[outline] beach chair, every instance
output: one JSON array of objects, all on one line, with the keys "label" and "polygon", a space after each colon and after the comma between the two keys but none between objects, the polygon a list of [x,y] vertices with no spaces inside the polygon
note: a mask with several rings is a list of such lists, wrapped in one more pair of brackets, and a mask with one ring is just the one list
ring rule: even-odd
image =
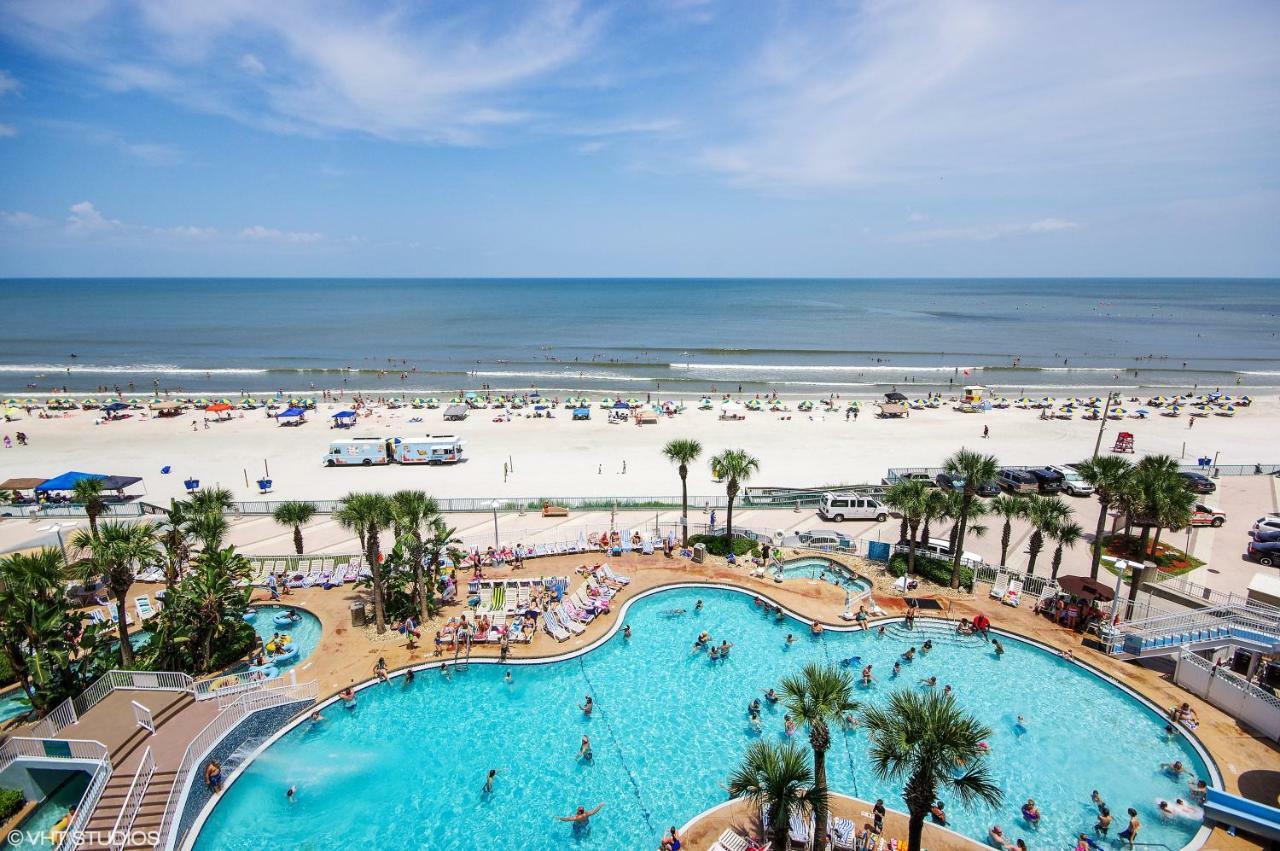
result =
[{"label": "beach chair", "polygon": [[582,635],[585,631],[585,627],[583,622],[575,616],[575,612],[571,610],[563,603],[551,610],[562,627],[575,635]]},{"label": "beach chair", "polygon": [[608,563],[601,564],[601,571],[610,579],[620,585],[628,585],[631,581],[630,577],[621,575],[614,572]]},{"label": "beach chair", "polygon": [[1019,580],[1012,580],[1000,601],[1004,604],[1013,607],[1019,607],[1021,596],[1023,589],[1023,583]]},{"label": "beach chair", "polygon": [[107,618],[104,614],[102,610],[94,609],[88,612],[91,624],[100,625],[108,622]]},{"label": "beach chair", "polygon": [[647,540],[643,543],[641,551],[643,555],[654,555],[655,549],[652,540]]},{"label": "beach chair", "polygon": [[571,637],[570,633],[554,614],[550,610],[544,614],[542,620],[544,630],[556,640],[561,642],[567,640]]},{"label": "beach chair", "polygon": [[152,606],[148,597],[144,595],[135,598],[135,608],[139,616],[140,620],[145,621],[158,613]]},{"label": "beach chair", "polygon": [[567,596],[562,599],[558,611],[567,613],[573,620],[583,624],[589,623],[595,618],[595,613],[583,608],[570,597]]},{"label": "beach chair", "polygon": [[[118,622],[120,616],[117,603],[109,601],[106,606],[110,622],[114,624]],[[126,625],[132,625],[133,621],[126,609],[124,613]]]},{"label": "beach chair", "polygon": [[718,839],[710,847],[709,851],[745,851],[749,846],[749,840],[734,831],[730,829],[724,831]]},{"label": "beach chair", "polygon": [[814,823],[812,816],[793,810],[790,815],[788,839],[791,848],[809,849],[813,841]]},{"label": "beach chair", "polygon": [[856,824],[850,819],[832,816],[830,822],[830,830],[832,837],[832,851],[855,851],[857,839],[857,831]]},{"label": "beach chair", "polygon": [[993,599],[1002,600],[1009,585],[1009,574],[1002,571],[997,576],[990,591],[990,597]]}]

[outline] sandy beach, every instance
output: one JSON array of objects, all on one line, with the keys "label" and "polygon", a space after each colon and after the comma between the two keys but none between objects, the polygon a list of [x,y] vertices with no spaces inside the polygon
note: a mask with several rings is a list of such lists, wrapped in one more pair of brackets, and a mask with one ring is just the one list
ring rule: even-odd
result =
[{"label": "sandy beach", "polygon": [[[274,482],[270,499],[333,499],[353,490],[392,491],[410,486],[444,497],[668,496],[680,493],[676,470],[660,456],[662,445],[676,437],[700,440],[706,457],[726,448],[743,448],[760,459],[760,471],[750,486],[804,487],[880,482],[889,467],[932,466],[963,445],[993,454],[1004,464],[1033,465],[1075,462],[1092,454],[1099,423],[1085,420],[1041,420],[1038,411],[1013,408],[966,415],[945,406],[915,411],[905,419],[878,419],[866,403],[856,421],[842,413],[800,413],[790,399],[791,413],[748,412],[744,421],[724,421],[713,411],[688,410],[652,425],[612,424],[596,403],[590,421],[572,421],[568,411],[556,410],[554,418],[535,418],[513,410],[513,422],[495,422],[495,410],[475,410],[462,422],[443,422],[443,410],[375,407],[350,430],[329,429],[329,417],[346,406],[324,401],[300,427],[280,427],[261,410],[234,413],[229,421],[204,423],[201,410],[170,419],[140,416],[98,424],[101,414],[82,410],[48,419],[25,415],[3,427],[6,434],[26,433],[30,445],[0,449],[4,477],[52,477],[69,470],[143,477],[147,501],[162,503],[184,494],[183,480],[189,476],[230,489],[241,499],[256,499],[264,464]],[[1219,464],[1273,463],[1280,460],[1274,437],[1280,430],[1280,412],[1275,398],[1259,398],[1232,417],[1172,418],[1162,416],[1106,422],[1102,445],[1108,450],[1119,431],[1133,432],[1137,454],[1168,453],[1193,465],[1200,456],[1216,457]],[[465,462],[452,466],[325,469],[321,461],[332,439],[455,434],[465,440]],[[704,462],[690,469],[689,490],[692,496],[723,494],[723,486],[714,482]]]}]

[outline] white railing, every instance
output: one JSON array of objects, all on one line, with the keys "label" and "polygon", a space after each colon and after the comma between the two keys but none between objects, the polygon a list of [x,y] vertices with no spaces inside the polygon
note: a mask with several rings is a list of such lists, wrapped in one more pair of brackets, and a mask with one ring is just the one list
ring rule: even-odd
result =
[{"label": "white railing", "polygon": [[1222,641],[1249,642],[1253,644],[1280,645],[1280,622],[1247,609],[1244,613],[1233,607],[1214,608],[1153,616],[1121,625],[1110,638],[1110,649],[1113,653],[1131,649],[1135,652],[1154,647],[1171,647],[1208,641]]},{"label": "white railing", "polygon": [[222,689],[217,692],[217,705],[219,710],[225,709],[247,692],[261,690],[273,691],[297,684],[296,671],[291,670],[285,675],[267,680],[260,679],[251,681],[240,687],[229,689]]},{"label": "white railing", "polygon": [[42,720],[32,727],[32,738],[39,739],[53,738],[61,730],[78,722],[78,717],[73,700],[69,698],[61,703],[47,714]]},{"label": "white railing", "polygon": [[[228,704],[226,700],[227,696],[236,695],[260,688],[267,684],[276,680],[265,680],[261,674],[256,672],[240,672],[221,675],[210,679],[195,682],[192,691],[195,700],[202,701],[215,698],[219,700],[218,706],[221,710]],[[296,681],[296,675],[291,682]]]},{"label": "white railing", "polygon": [[135,701],[131,701],[134,716],[138,726],[142,727],[154,735],[155,727],[153,715],[149,708]]},{"label": "white railing", "polygon": [[111,851],[121,851],[127,842],[135,820],[155,769],[155,763],[150,746],[145,751],[139,766],[131,783],[120,812],[112,828],[109,847]]},{"label": "white railing", "polygon": [[1174,675],[1175,682],[1235,717],[1262,731],[1273,740],[1280,741],[1280,699],[1253,684],[1221,665],[1217,665],[1185,650],[1179,654]]},{"label": "white railing", "polygon": [[1162,580],[1151,585],[1157,588],[1174,590],[1188,597],[1207,602],[1219,606],[1223,606],[1252,612],[1260,616],[1280,619],[1280,608],[1267,605],[1232,592],[1214,589],[1192,582],[1185,576],[1177,576]]},{"label": "white railing", "polygon": [[64,834],[55,846],[55,851],[63,851],[63,849],[75,849],[79,844],[91,817],[112,774],[110,762],[105,757],[106,749],[103,745],[104,758],[95,770],[87,787]]},{"label": "white railing", "polygon": [[314,680],[303,684],[283,684],[279,687],[265,688],[244,692],[194,737],[188,746],[174,778],[166,804],[155,847],[164,851],[171,851],[177,838],[175,828],[181,805],[185,799],[197,765],[205,760],[214,747],[249,714],[268,708],[304,701],[314,701],[318,695],[318,688]]},{"label": "white railing", "polygon": [[1012,570],[1007,567],[985,564],[980,564],[974,568],[973,576],[975,585],[979,583],[994,585],[1001,576],[1005,576],[1011,581],[1019,581],[1023,584],[1022,595],[1026,597],[1037,598],[1056,595],[1060,589],[1057,582],[1050,577],[1028,574],[1023,571]]},{"label": "white railing", "polygon": [[75,710],[81,717],[91,708],[111,694],[115,689],[140,690],[181,691],[191,691],[194,680],[190,675],[178,672],[159,672],[112,670],[106,673],[74,700]]},{"label": "white railing", "polygon": [[0,772],[16,759],[25,758],[58,759],[92,761],[109,761],[109,752],[106,746],[100,742],[88,740],[69,739],[65,740],[27,737],[15,737],[7,740],[0,748]]}]

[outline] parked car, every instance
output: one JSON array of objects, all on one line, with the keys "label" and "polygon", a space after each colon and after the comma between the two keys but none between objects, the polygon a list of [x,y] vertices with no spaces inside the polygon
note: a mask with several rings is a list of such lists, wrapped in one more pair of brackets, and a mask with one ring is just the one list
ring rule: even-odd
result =
[{"label": "parked car", "polygon": [[[953,556],[949,539],[931,537],[926,544],[917,546],[917,553],[939,559],[950,560]],[[964,551],[962,555],[962,563],[971,565],[984,563],[982,557],[975,553]]]},{"label": "parked car", "polygon": [[1276,514],[1268,514],[1258,519],[1253,526],[1251,532],[1280,529],[1280,515]]},{"label": "parked car", "polygon": [[1246,557],[1264,566],[1273,566],[1280,563],[1280,541],[1263,542],[1255,541],[1250,541],[1247,548]]},{"label": "parked car", "polygon": [[965,486],[965,479],[961,477],[945,472],[941,472],[935,478],[935,484],[939,487],[945,490],[949,489],[957,491],[962,491]]},{"label": "parked car", "polygon": [[1087,497],[1093,495],[1094,491],[1093,487],[1081,477],[1080,473],[1071,466],[1055,466],[1049,468],[1059,473],[1062,477],[1062,491],[1073,496]]},{"label": "parked car", "polygon": [[1216,492],[1216,484],[1209,478],[1201,473],[1193,472],[1180,472],[1179,475],[1183,477],[1187,488],[1193,492],[1203,494]]},{"label": "parked car", "polygon": [[1008,492],[1017,494],[1024,493],[1035,493],[1039,487],[1038,480],[1028,471],[1006,468],[1001,470],[997,476],[997,482]]},{"label": "parked car", "polygon": [[888,509],[880,502],[872,497],[856,494],[824,493],[818,511],[819,516],[824,520],[842,522],[847,519],[873,519],[880,523],[888,519]]},{"label": "parked car", "polygon": [[898,477],[898,481],[920,481],[930,488],[937,486],[936,482],[928,473],[920,472],[910,472],[902,474]]},{"label": "parked car", "polygon": [[1218,511],[1203,504],[1196,503],[1192,512],[1190,523],[1191,526],[1201,526],[1220,527],[1226,522],[1227,516],[1224,512]]},{"label": "parked car", "polygon": [[808,547],[839,547],[848,548],[852,547],[852,541],[847,537],[837,531],[831,530],[815,529],[798,533],[798,537],[802,544]]},{"label": "parked car", "polygon": [[1050,495],[1060,493],[1063,489],[1064,476],[1053,467],[1042,467],[1028,471],[1036,480],[1038,489],[1041,494]]},{"label": "parked car", "polygon": [[1280,530],[1262,530],[1250,533],[1253,540],[1259,543],[1268,543],[1276,541],[1280,541]]}]

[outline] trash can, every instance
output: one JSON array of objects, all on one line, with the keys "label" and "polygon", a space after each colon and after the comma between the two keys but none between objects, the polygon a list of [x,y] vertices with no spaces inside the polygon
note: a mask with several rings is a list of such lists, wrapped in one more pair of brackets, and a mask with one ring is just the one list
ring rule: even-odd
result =
[{"label": "trash can", "polygon": [[705,562],[706,554],[706,547],[704,543],[699,543],[694,546],[692,559],[694,564],[701,564]]},{"label": "trash can", "polygon": [[353,627],[364,627],[367,623],[365,611],[365,604],[362,602],[355,602],[350,605],[351,621]]}]

